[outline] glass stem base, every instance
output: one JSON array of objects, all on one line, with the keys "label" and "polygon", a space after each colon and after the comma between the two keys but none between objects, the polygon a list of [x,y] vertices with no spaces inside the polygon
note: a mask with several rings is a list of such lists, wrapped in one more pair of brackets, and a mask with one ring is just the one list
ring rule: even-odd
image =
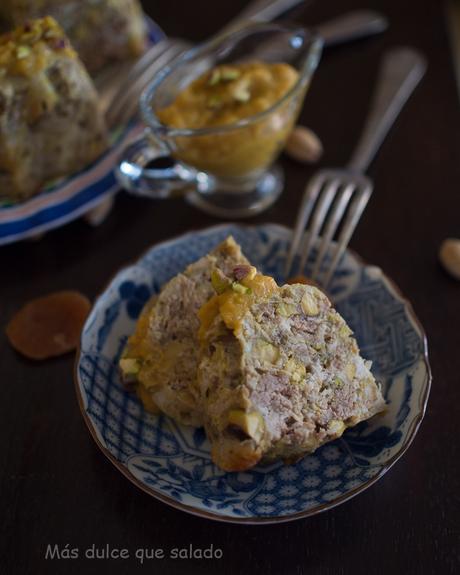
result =
[{"label": "glass stem base", "polygon": [[275,164],[258,179],[253,186],[248,189],[234,189],[225,182],[205,177],[198,181],[196,187],[186,195],[187,201],[199,209],[213,216],[226,219],[233,219],[250,218],[268,209],[279,197],[284,187],[284,174],[282,168]]}]

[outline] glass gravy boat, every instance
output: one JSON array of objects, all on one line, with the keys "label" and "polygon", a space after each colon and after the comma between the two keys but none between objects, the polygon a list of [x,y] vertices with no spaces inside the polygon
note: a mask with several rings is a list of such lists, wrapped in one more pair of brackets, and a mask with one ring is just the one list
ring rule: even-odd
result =
[{"label": "glass gravy boat", "polygon": [[[117,176],[122,186],[132,193],[153,198],[165,198],[183,194],[189,202],[210,214],[226,218],[252,216],[268,208],[278,197],[283,189],[284,179],[282,169],[274,163],[283,148],[300,112],[306,92],[320,57],[322,43],[319,37],[304,29],[280,24],[255,24],[223,36],[188,51],[175,63],[155,76],[140,98],[140,109],[145,128],[144,134],[125,149],[117,169]],[[191,82],[217,66],[236,65],[243,62],[287,63],[297,71],[297,79],[290,89],[268,108],[226,124],[196,128],[175,128],[161,122],[157,113],[170,105]]]}]

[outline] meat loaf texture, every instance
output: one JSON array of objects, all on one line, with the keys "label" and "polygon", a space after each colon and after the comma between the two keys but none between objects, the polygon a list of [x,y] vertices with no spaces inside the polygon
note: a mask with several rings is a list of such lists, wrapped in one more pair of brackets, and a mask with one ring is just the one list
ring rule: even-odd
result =
[{"label": "meat loaf texture", "polygon": [[27,19],[43,17],[49,15],[53,16],[62,26],[87,69],[92,73],[98,71],[107,63],[111,61],[139,55],[143,52],[146,44],[146,28],[141,6],[138,0],[0,0],[0,16],[11,25],[16,26],[24,23]]},{"label": "meat loaf texture", "polygon": [[50,17],[24,24],[13,32],[0,36],[0,196],[16,200],[26,198],[39,191],[42,185],[49,180],[74,173],[95,160],[106,148],[106,130],[103,117],[99,109],[98,96],[91,80],[59,25]]},{"label": "meat loaf texture", "polygon": [[214,296],[201,310],[201,359],[199,367],[199,389],[203,407],[206,431],[212,446],[212,459],[223,470],[234,471],[247,469],[261,461],[265,462],[280,458],[288,462],[294,461],[325,443],[341,436],[345,429],[371,417],[385,407],[381,392],[370,371],[370,364],[360,356],[356,341],[344,320],[332,307],[326,295],[313,286],[296,284],[278,287],[271,278],[255,274],[255,269],[240,282],[241,287],[235,292],[235,285],[220,295]]},{"label": "meat loaf texture", "polygon": [[247,264],[247,260],[231,236],[210,253],[189,266],[165,285],[154,302],[149,302],[147,310],[142,315],[136,326],[136,332],[130,338],[120,363],[122,375],[125,381],[137,381],[138,393],[147,409],[152,410],[158,409],[180,422],[188,425],[199,426],[203,424],[202,410],[199,403],[196,382],[199,350],[198,333],[199,326],[198,311],[215,292],[211,280],[212,274],[215,285],[226,278],[238,264]]}]

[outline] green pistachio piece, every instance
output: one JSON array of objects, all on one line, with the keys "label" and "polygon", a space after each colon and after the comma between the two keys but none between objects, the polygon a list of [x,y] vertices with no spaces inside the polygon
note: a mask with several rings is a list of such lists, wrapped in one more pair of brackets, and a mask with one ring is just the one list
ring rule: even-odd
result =
[{"label": "green pistachio piece", "polygon": [[242,264],[234,267],[233,271],[233,275],[236,281],[240,282],[247,279],[252,280],[256,276],[257,272],[255,267],[248,265]]},{"label": "green pistachio piece", "polygon": [[219,269],[214,269],[211,273],[211,282],[213,287],[217,294],[222,294],[225,290],[231,286],[230,281]]},{"label": "green pistachio piece", "polygon": [[315,316],[319,314],[319,308],[316,300],[314,296],[308,291],[306,291],[301,301],[301,306],[305,314],[311,316]]},{"label": "green pistachio piece", "polygon": [[323,344],[313,343],[312,346],[313,349],[318,352],[321,352],[325,350],[325,345]]},{"label": "green pistachio piece", "polygon": [[329,432],[337,437],[340,437],[343,433],[346,427],[343,421],[339,420],[330,420],[328,424],[328,430]]},{"label": "green pistachio piece", "polygon": [[16,57],[19,59],[24,59],[28,57],[31,53],[31,48],[27,46],[24,45],[20,45],[16,50]]},{"label": "green pistachio piece", "polygon": [[240,77],[241,73],[238,69],[234,68],[226,68],[222,70],[221,75],[222,80],[227,81],[232,81],[237,79]]},{"label": "green pistachio piece", "polygon": [[48,29],[43,33],[43,37],[46,39],[50,39],[59,37],[59,34],[57,30],[53,29]]},{"label": "green pistachio piece", "polygon": [[264,420],[260,412],[254,411],[247,413],[245,411],[238,409],[229,410],[228,417],[228,422],[242,429],[248,436],[256,441],[260,441],[263,435],[265,426]]},{"label": "green pistachio piece", "polygon": [[235,282],[232,283],[232,290],[239,294],[249,294],[251,293],[251,289],[250,288],[245,286],[240,283],[235,281]]},{"label": "green pistachio piece", "polygon": [[140,371],[142,363],[139,359],[133,358],[122,358],[119,362],[119,366],[121,371],[122,377],[125,383],[132,383],[137,381],[137,377]]},{"label": "green pistachio piece", "polygon": [[297,309],[296,305],[282,302],[278,305],[277,309],[277,313],[283,317],[290,317],[296,313]]},{"label": "green pistachio piece", "polygon": [[247,102],[250,100],[251,95],[249,91],[246,87],[242,87],[241,89],[236,90],[233,94],[233,96],[235,100],[242,103]]},{"label": "green pistachio piece", "polygon": [[210,77],[208,81],[208,85],[213,86],[217,85],[220,82],[221,78],[221,72],[220,70],[216,68],[217,69],[212,70]]},{"label": "green pistachio piece", "polygon": [[352,334],[352,330],[344,323],[340,328],[339,333],[341,337],[346,338]]},{"label": "green pistachio piece", "polygon": [[258,339],[255,346],[255,350],[257,354],[258,359],[263,362],[267,362],[272,364],[276,364],[280,356],[280,351],[277,347],[266,341],[261,339]]},{"label": "green pistachio piece", "polygon": [[354,363],[350,363],[346,365],[345,371],[347,375],[350,380],[353,380],[356,374],[356,366]]},{"label": "green pistachio piece", "polygon": [[305,366],[301,363],[296,361],[294,358],[290,358],[285,364],[284,368],[290,375],[290,381],[293,383],[299,383],[305,379],[306,375],[306,370]]},{"label": "green pistachio piece", "polygon": [[343,382],[339,377],[335,377],[334,380],[334,385],[338,388],[340,389],[343,385]]}]

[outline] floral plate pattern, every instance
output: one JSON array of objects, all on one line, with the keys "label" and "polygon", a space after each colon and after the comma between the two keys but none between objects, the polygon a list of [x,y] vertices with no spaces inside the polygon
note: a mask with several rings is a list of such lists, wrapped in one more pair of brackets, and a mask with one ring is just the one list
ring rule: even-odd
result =
[{"label": "floral plate pattern", "polygon": [[224,521],[250,523],[271,523],[285,521],[318,513],[349,499],[374,483],[394,464],[412,442],[425,412],[431,380],[425,335],[409,304],[379,268],[365,265],[353,252],[346,253],[331,283],[329,291],[337,308],[354,331],[363,356],[373,361],[373,373],[381,384],[388,406],[386,412],[347,431],[342,438],[324,446],[295,464],[287,466],[280,462],[239,473],[224,473],[211,462],[209,445],[203,430],[182,426],[164,416],[155,416],[146,412],[137,397],[124,391],[118,374],[117,363],[128,336],[133,332],[136,320],[146,300],[167,281],[231,234],[242,247],[245,254],[258,268],[280,280],[291,233],[287,228],[271,224],[249,227],[228,224],[184,235],[174,240],[155,246],[133,265],[120,271],[96,302],[83,330],[80,350],[76,363],[76,389],[83,416],[98,446],[128,478],[148,493],[175,507],[201,516]]}]

